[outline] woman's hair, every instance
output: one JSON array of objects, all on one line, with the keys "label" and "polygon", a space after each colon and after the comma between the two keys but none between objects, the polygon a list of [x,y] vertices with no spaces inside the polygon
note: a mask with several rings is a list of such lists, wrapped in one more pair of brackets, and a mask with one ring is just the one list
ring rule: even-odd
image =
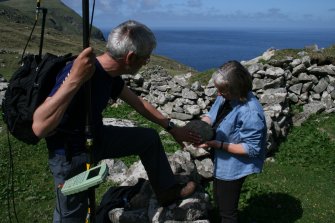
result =
[{"label": "woman's hair", "polygon": [[110,33],[108,37],[107,45],[106,46],[107,50],[112,57],[117,59],[121,58],[129,52],[131,51],[142,57],[149,57],[152,51],[156,46],[156,39],[152,31],[145,25],[133,20],[129,20],[114,28]]},{"label": "woman's hair", "polygon": [[217,87],[227,90],[233,98],[238,98],[241,102],[245,102],[247,99],[248,92],[252,90],[252,79],[250,74],[246,68],[243,65],[236,61],[229,61],[222,65],[218,70],[213,73],[213,80]]}]

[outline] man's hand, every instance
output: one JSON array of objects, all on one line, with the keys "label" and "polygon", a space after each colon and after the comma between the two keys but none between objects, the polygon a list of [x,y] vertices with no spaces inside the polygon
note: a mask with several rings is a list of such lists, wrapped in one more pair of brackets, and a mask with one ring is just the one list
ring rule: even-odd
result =
[{"label": "man's hand", "polygon": [[71,75],[70,75],[73,81],[77,81],[82,84],[83,83],[84,83],[91,78],[95,70],[95,55],[92,47],[88,47],[82,51],[74,61],[71,71]]},{"label": "man's hand", "polygon": [[202,138],[196,133],[192,131],[185,127],[174,127],[173,129],[169,131],[169,132],[180,145],[184,146],[183,142],[188,142],[194,144],[199,144],[202,142]]}]

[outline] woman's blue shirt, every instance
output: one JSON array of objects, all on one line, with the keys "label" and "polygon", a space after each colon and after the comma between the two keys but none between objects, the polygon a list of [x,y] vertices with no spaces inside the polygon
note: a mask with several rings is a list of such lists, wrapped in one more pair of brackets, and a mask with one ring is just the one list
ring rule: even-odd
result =
[{"label": "woman's blue shirt", "polygon": [[[223,180],[234,180],[255,173],[261,172],[263,165],[265,156],[267,131],[264,113],[262,106],[252,92],[249,92],[247,100],[244,104],[236,100],[231,101],[232,110],[222,121],[216,130],[216,140],[234,144],[242,144],[243,147],[247,155],[237,155],[218,149],[215,150],[214,166],[214,177]],[[222,96],[218,96],[210,110],[206,115],[211,119],[211,123],[214,123],[216,118],[217,113],[220,106],[225,100]]]}]

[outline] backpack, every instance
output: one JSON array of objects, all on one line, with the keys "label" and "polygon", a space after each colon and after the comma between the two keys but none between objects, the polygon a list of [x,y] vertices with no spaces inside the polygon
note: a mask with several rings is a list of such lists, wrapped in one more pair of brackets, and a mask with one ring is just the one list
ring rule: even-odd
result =
[{"label": "backpack", "polygon": [[110,187],[109,189],[103,196],[99,206],[97,207],[96,214],[95,218],[96,222],[103,223],[107,223],[111,222],[108,215],[109,211],[116,208],[123,208],[127,207],[128,203],[135,195],[139,193],[142,187],[147,180],[143,179],[144,178],[139,178],[138,182],[135,185],[131,186],[120,186]]},{"label": "backpack", "polygon": [[6,124],[9,131],[14,137],[28,144],[32,144],[34,145],[38,143],[40,139],[35,135],[32,129],[32,118],[35,110],[47,97],[55,84],[56,78],[57,75],[66,64],[67,62],[71,61],[75,58],[70,53],[63,56],[57,56],[46,52],[42,59],[36,55],[28,55],[23,58],[23,62],[20,68],[14,72],[9,82],[9,84],[2,102],[2,111],[3,119]]}]

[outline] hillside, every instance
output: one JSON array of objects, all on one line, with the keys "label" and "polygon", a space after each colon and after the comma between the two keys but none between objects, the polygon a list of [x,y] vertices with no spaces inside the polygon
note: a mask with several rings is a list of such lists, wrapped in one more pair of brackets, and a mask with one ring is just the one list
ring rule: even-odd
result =
[{"label": "hillside", "polygon": [[[76,12],[69,8],[63,3],[59,0],[54,0],[52,1],[41,1],[40,7],[47,9],[46,27],[52,28],[63,33],[68,34],[76,34],[81,33],[82,29],[82,25],[81,18]],[[35,20],[36,16],[36,1],[18,0],[2,0],[0,2],[1,10],[0,17],[4,20],[17,23],[24,24],[28,24],[32,25]],[[97,39],[104,40],[103,34],[100,30],[93,26],[92,36]],[[39,15],[40,19],[39,23],[41,24],[42,18],[42,10],[39,10]]]},{"label": "hillside", "polygon": [[[0,74],[8,80],[12,73],[18,66],[18,63],[34,24],[36,13],[36,3],[33,1],[19,0],[0,0],[0,31],[1,35],[0,42]],[[42,1],[41,6],[47,10],[43,49],[42,53],[47,52],[57,54],[71,53],[76,54],[82,50],[82,19],[76,12],[66,6],[59,0]],[[172,74],[186,73],[195,70],[172,60],[158,55],[153,57],[149,65],[160,65],[167,69]],[[40,12],[37,25],[32,35],[31,41],[27,47],[26,53],[38,54],[39,50],[41,32],[42,16],[42,12]],[[105,47],[105,41],[101,31],[94,27],[92,31],[90,45],[94,47],[97,54],[103,52]]]}]

